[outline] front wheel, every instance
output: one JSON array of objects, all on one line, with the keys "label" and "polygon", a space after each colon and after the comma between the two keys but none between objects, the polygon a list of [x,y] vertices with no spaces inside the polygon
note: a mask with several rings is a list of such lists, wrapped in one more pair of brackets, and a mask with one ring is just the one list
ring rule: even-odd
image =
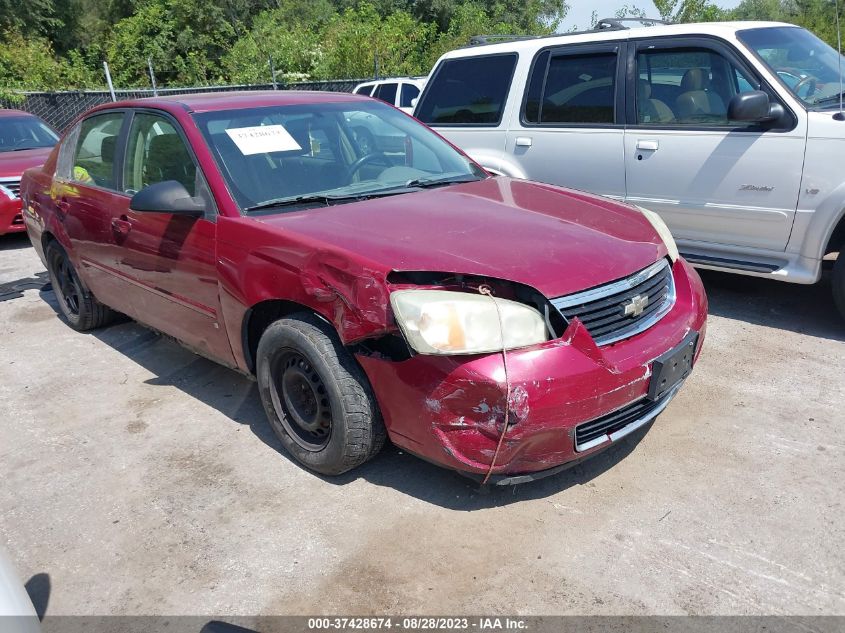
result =
[{"label": "front wheel", "polygon": [[103,326],[110,322],[114,316],[114,312],[104,305],[98,302],[94,296],[84,287],[65,250],[55,242],[48,245],[45,252],[48,272],[61,314],[70,326],[79,331],[84,331]]},{"label": "front wheel", "polygon": [[832,285],[833,296],[836,305],[842,318],[845,319],[845,245],[843,245],[833,268]]},{"label": "front wheel", "polygon": [[383,446],[386,434],[374,397],[364,373],[330,328],[315,316],[307,313],[299,313],[272,323],[261,337],[256,355],[258,384],[262,402],[273,430],[289,453],[306,467],[325,475],[339,475],[363,463],[375,455]]}]

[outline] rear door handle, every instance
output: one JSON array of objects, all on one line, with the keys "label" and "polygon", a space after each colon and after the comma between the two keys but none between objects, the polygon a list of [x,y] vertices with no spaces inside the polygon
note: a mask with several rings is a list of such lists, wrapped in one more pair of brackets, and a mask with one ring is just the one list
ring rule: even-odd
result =
[{"label": "rear door handle", "polygon": [[532,146],[532,142],[533,142],[531,137],[516,137],[515,142],[516,147],[528,147]]},{"label": "rear door handle", "polygon": [[57,200],[55,204],[60,215],[63,217],[69,212],[70,204],[66,199],[62,198]]},{"label": "rear door handle", "polygon": [[121,216],[120,218],[116,218],[112,219],[111,224],[113,231],[117,234],[123,236],[127,235],[131,231],[132,227],[131,223],[126,216]]},{"label": "rear door handle", "polygon": [[659,141],[655,140],[639,140],[636,147],[638,150],[647,151],[657,151],[659,148]]}]

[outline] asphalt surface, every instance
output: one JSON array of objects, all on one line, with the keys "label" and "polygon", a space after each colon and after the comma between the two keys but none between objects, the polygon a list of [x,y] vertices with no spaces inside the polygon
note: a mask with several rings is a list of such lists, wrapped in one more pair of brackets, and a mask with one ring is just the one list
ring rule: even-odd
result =
[{"label": "asphalt surface", "polygon": [[704,275],[712,309],[703,357],[682,392],[654,424],[574,470],[533,484],[482,494],[474,483],[389,447],[372,462],[337,480],[311,475],[288,458],[267,425],[252,382],[127,321],[86,335],[74,332],[59,319],[43,268],[25,238],[0,236],[0,538],[41,609],[48,614],[575,614],[845,614],[845,439],[845,325],[836,318],[829,290],[712,273]]}]

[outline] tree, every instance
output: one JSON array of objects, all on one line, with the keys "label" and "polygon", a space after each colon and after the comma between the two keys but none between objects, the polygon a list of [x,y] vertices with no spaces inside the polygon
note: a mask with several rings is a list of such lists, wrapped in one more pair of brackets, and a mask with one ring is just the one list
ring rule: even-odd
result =
[{"label": "tree", "polygon": [[682,23],[712,21],[724,19],[726,15],[724,11],[713,4],[711,0],[654,0],[655,5],[662,19],[675,23]]},{"label": "tree", "polygon": [[151,59],[156,74],[166,82],[176,84],[200,84],[221,81],[222,75],[217,62],[234,39],[234,31],[220,6],[196,0],[145,0],[133,15],[116,23],[106,46],[106,53],[116,84],[130,87],[150,84],[146,60]]}]

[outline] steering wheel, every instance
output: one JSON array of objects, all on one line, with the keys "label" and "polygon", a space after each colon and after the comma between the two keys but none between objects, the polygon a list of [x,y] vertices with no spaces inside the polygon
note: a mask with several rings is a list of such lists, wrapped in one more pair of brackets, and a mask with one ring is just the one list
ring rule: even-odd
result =
[{"label": "steering wheel", "polygon": [[362,156],[349,166],[346,173],[348,179],[351,180],[364,165],[374,162],[378,162],[380,161],[388,167],[392,166],[392,163],[389,158],[382,152],[373,152]]},{"label": "steering wheel", "polygon": [[[792,89],[793,93],[803,99],[808,99],[816,92],[817,84],[817,79],[815,76],[809,75],[799,81]],[[807,94],[803,97],[800,96],[800,91],[803,87],[807,86]]]}]

